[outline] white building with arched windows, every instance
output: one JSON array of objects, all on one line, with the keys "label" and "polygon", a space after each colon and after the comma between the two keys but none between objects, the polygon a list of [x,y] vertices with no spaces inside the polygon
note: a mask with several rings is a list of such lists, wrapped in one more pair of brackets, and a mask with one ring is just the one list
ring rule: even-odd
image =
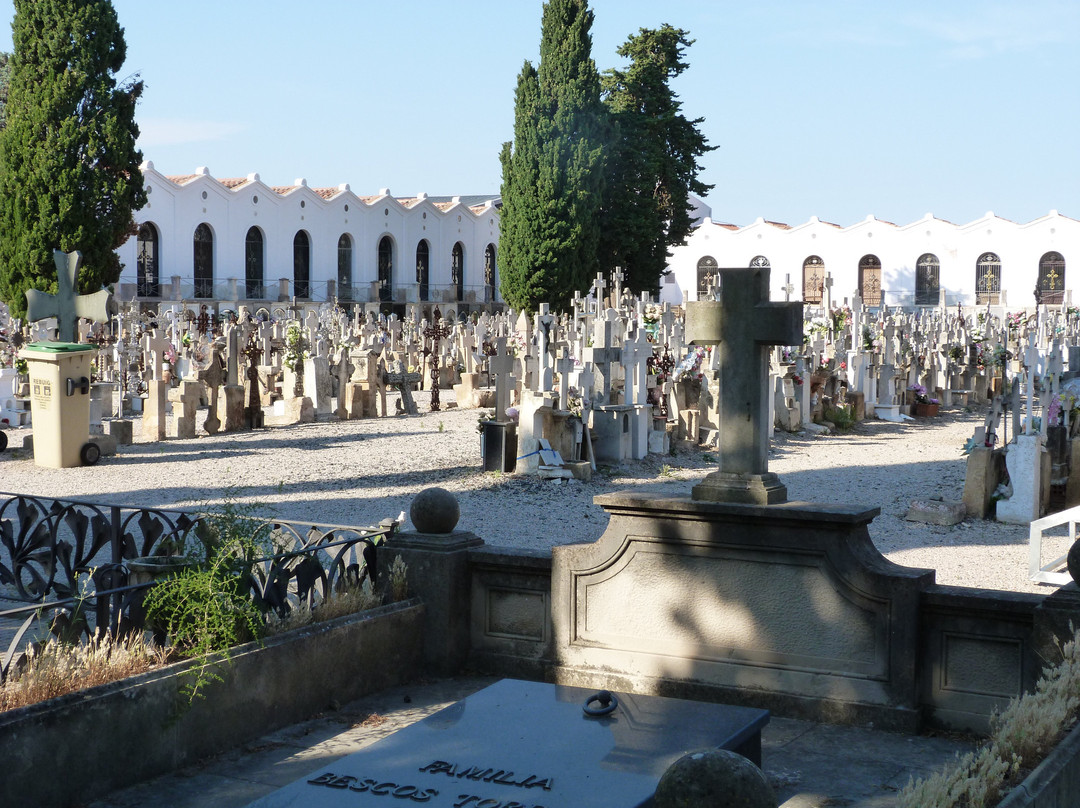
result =
[{"label": "white building with arched windows", "polygon": [[139,232],[117,251],[125,268],[116,289],[119,299],[146,301],[213,300],[252,304],[275,301],[347,301],[388,305],[409,303],[490,304],[499,302],[497,258],[499,218],[495,203],[498,197],[393,197],[387,188],[372,196],[358,196],[345,184],[332,188],[312,188],[301,178],[291,186],[268,186],[256,174],[234,179],[217,179],[204,167],[187,176],[165,176],[148,161],[141,166],[149,203],[134,215]]},{"label": "white building with arched windows", "polygon": [[675,248],[668,265],[671,272],[662,286],[662,300],[696,299],[705,293],[711,271],[718,267],[770,266],[772,299],[800,299],[809,304],[821,304],[827,280],[834,307],[858,293],[866,306],[891,306],[984,305],[989,304],[1023,308],[1039,302],[1054,305],[1073,303],[1072,290],[1080,279],[1080,221],[1053,212],[1023,225],[990,214],[961,226],[928,215],[910,224],[898,225],[870,217],[846,228],[813,218],[797,227],[759,219],[744,228],[704,218],[683,246]]}]

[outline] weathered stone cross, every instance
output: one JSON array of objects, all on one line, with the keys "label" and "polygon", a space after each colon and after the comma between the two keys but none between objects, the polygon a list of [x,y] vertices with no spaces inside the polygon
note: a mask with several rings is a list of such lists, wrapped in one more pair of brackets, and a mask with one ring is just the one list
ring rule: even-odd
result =
[{"label": "weathered stone cross", "polygon": [[31,289],[26,291],[27,303],[27,321],[32,322],[52,317],[58,320],[57,338],[62,342],[74,342],[76,322],[82,317],[97,322],[108,322],[107,303],[111,293],[104,289],[88,295],[77,295],[76,275],[82,264],[81,252],[64,253],[56,249],[53,254],[57,272],[58,292],[54,295]]},{"label": "weathered stone cross", "polygon": [[770,269],[762,267],[717,270],[720,298],[715,301],[695,301],[687,304],[686,327],[688,343],[714,346],[719,355],[720,379],[719,412],[719,440],[720,468],[693,489],[693,498],[699,500],[767,504],[786,501],[786,489],[775,475],[768,472],[767,456],[770,432],[768,421],[769,369],[769,345],[799,345],[803,336],[802,302],[770,302],[768,298]]}]

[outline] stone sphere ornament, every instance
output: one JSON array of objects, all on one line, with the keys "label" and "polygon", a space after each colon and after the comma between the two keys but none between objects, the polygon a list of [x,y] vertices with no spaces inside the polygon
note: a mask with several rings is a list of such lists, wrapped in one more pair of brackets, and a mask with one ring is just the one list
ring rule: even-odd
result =
[{"label": "stone sphere ornament", "polygon": [[415,529],[420,533],[437,534],[448,534],[454,531],[460,517],[460,510],[456,497],[445,489],[437,487],[433,487],[424,490],[415,497],[410,507],[409,515]]},{"label": "stone sphere ornament", "polygon": [[673,763],[662,776],[655,791],[656,808],[700,808],[704,806],[723,806],[727,808],[778,808],[774,792],[759,768],[742,755],[726,750],[711,748],[688,753]]},{"label": "stone sphere ornament", "polygon": [[1067,569],[1075,583],[1080,587],[1080,538],[1072,546],[1067,556]]}]

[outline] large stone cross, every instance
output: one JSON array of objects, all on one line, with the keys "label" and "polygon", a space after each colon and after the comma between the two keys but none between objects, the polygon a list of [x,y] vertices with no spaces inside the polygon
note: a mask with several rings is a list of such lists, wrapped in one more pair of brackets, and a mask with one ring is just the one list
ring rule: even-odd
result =
[{"label": "large stone cross", "polygon": [[26,291],[27,303],[27,321],[32,322],[52,317],[58,320],[57,338],[62,342],[74,342],[76,322],[82,317],[97,322],[108,322],[107,305],[110,293],[104,289],[88,295],[77,295],[76,276],[82,264],[82,256],[80,252],[65,253],[56,249],[53,254],[57,272],[58,292],[54,295],[32,289]]},{"label": "large stone cross", "polygon": [[495,355],[489,358],[489,372],[494,378],[496,391],[495,400],[495,421],[504,422],[506,418],[506,409],[510,406],[511,394],[511,387],[514,383],[512,372],[514,365],[514,357],[506,352],[506,337],[498,337],[495,341]]},{"label": "large stone cross", "polygon": [[719,444],[720,468],[693,489],[693,498],[700,500],[769,504],[786,501],[786,489],[775,475],[768,472],[767,455],[771,430],[768,421],[769,405],[769,345],[799,345],[803,337],[803,302],[769,302],[769,268],[718,269],[719,300],[688,302],[686,318],[687,342],[700,345],[713,345],[718,353],[720,381],[719,412]]}]

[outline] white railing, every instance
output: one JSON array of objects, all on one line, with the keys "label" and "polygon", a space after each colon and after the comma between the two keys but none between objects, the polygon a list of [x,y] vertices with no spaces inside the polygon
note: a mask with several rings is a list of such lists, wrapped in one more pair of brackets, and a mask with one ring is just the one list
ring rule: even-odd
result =
[{"label": "white railing", "polygon": [[1072,579],[1068,571],[1060,571],[1065,566],[1068,552],[1044,565],[1042,558],[1042,545],[1045,532],[1053,528],[1068,524],[1069,548],[1076,542],[1076,524],[1080,517],[1080,506],[1075,506],[1031,522],[1029,529],[1029,580],[1034,582],[1061,585],[1068,584]]}]

